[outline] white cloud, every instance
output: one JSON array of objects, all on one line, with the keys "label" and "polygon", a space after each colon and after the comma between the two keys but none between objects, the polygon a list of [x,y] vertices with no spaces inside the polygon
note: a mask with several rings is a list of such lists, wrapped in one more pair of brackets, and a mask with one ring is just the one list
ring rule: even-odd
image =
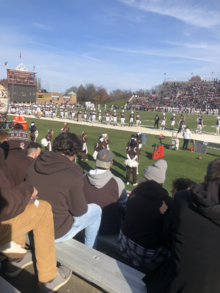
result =
[{"label": "white cloud", "polygon": [[202,27],[210,28],[220,24],[218,1],[214,2],[204,1],[200,1],[194,2],[191,0],[184,1],[168,0],[167,1],[161,0],[117,0],[129,6],[134,7],[140,10],[152,12],[172,17],[180,20],[184,22],[195,26]]},{"label": "white cloud", "polygon": [[128,49],[113,47],[99,47],[101,48],[113,51],[116,51],[124,53],[139,54],[156,56],[174,58],[178,58],[194,60],[209,62],[215,62],[220,63],[220,60],[215,56],[210,56],[209,54],[203,55],[202,52],[196,52],[196,54],[191,53],[193,52],[188,52],[180,50],[178,51],[177,49],[171,50],[164,50],[166,49],[160,50],[155,49],[153,50],[142,50]]},{"label": "white cloud", "polygon": [[41,29],[48,30],[52,30],[52,28],[50,26],[42,24],[37,23],[33,23],[33,27],[34,26]]}]

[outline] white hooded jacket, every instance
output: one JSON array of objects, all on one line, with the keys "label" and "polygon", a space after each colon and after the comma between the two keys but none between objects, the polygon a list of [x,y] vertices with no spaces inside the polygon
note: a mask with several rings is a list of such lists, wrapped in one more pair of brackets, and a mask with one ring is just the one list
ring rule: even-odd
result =
[{"label": "white hooded jacket", "polygon": [[186,139],[190,139],[192,135],[191,131],[190,131],[188,128],[184,130],[183,134],[183,138]]}]

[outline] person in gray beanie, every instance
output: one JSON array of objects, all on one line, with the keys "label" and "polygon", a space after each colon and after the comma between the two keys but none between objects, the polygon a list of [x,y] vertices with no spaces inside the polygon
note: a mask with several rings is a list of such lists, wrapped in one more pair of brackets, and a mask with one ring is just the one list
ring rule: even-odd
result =
[{"label": "person in gray beanie", "polygon": [[127,210],[126,215],[121,225],[121,228],[118,240],[118,251],[123,256],[131,259],[136,266],[143,265],[148,266],[153,263],[155,265],[160,263],[168,257],[168,249],[165,245],[162,235],[163,226],[165,214],[171,211],[173,199],[169,195],[167,191],[163,188],[163,184],[165,181],[166,176],[167,164],[165,160],[159,160],[152,165],[147,167],[144,171],[143,176],[139,182],[137,187],[133,190],[127,202]]}]

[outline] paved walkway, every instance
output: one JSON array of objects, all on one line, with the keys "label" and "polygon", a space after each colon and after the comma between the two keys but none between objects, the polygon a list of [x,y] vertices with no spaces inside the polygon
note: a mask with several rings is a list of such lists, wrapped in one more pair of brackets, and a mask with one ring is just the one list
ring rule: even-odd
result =
[{"label": "paved walkway", "polygon": [[[150,134],[154,135],[158,135],[162,134],[166,137],[172,137],[172,131],[166,130],[159,130],[142,126],[143,127],[135,127],[137,126],[130,127],[126,126],[121,127],[121,126],[106,125],[105,123],[101,123],[95,122],[96,123],[86,122],[77,122],[76,120],[66,119],[52,118],[44,117],[39,118],[42,120],[55,121],[64,123],[65,122],[66,122],[70,124],[77,124],[84,125],[88,127],[99,127],[107,129],[111,129],[127,131],[132,132],[138,132]],[[212,143],[215,143],[220,144],[220,135],[218,136],[207,134],[201,134],[193,133],[192,135],[192,139],[204,141]],[[31,115],[24,115],[26,116],[24,117],[37,119],[35,116]],[[178,134],[178,138],[183,138],[182,134]],[[11,114],[7,114],[12,116],[14,116]]]}]

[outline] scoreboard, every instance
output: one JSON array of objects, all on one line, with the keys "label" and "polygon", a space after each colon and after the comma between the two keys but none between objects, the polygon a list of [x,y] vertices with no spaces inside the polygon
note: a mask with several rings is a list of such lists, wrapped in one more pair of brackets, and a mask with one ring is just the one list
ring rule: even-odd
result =
[{"label": "scoreboard", "polygon": [[10,100],[13,102],[36,102],[36,91],[35,76],[35,72],[31,72],[20,70],[7,69],[7,78],[9,87],[10,95]]},{"label": "scoreboard", "polygon": [[11,85],[11,84],[16,85],[23,85],[36,87],[35,80],[35,72],[30,72],[26,71],[18,70],[7,69],[7,76],[8,84]]}]

